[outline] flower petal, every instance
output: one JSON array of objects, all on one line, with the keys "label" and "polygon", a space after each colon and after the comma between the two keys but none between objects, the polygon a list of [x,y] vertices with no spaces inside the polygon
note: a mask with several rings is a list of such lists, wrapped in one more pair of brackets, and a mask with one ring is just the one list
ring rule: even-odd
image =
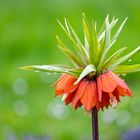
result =
[{"label": "flower petal", "polygon": [[109,93],[114,91],[117,86],[117,82],[116,84],[115,82],[112,78],[112,74],[108,71],[109,72],[104,73],[101,78],[101,85],[102,89],[104,92],[108,92]]},{"label": "flower petal", "polygon": [[93,89],[92,82],[89,82],[87,86],[86,87],[83,97],[81,99],[81,103],[84,105],[86,110],[88,111],[92,109],[95,105],[96,104],[96,100],[94,98],[94,94],[98,94],[93,92],[95,92]]},{"label": "flower petal", "polygon": [[119,93],[120,96],[133,96],[132,91],[131,93],[130,89],[125,89],[119,86],[118,85],[117,89]]},{"label": "flower petal", "polygon": [[84,93],[86,87],[88,83],[86,80],[82,80],[79,84],[79,86],[76,92],[72,101],[72,106],[75,107],[79,99],[81,99]]},{"label": "flower petal", "polygon": [[120,95],[118,89],[116,88],[113,93],[113,96],[115,96],[118,103],[119,101],[120,103]]},{"label": "flower petal", "polygon": [[102,102],[101,100],[100,106],[102,109],[102,111],[105,106],[107,109],[110,103],[109,102],[109,94],[105,92],[103,92],[102,95]]},{"label": "flower petal", "polygon": [[98,102],[97,101],[96,106],[97,111],[101,110],[100,109],[100,103]]},{"label": "flower petal", "polygon": [[68,93],[68,95],[65,100],[65,105],[67,105],[72,102],[73,96],[74,98],[74,93]]},{"label": "flower petal", "polygon": [[80,106],[81,108],[82,104],[80,100],[76,103],[75,110],[77,110]]},{"label": "flower petal", "polygon": [[70,75],[66,74],[62,77],[60,77],[60,80],[58,80],[56,88],[56,96],[59,95],[63,94],[64,93],[69,93],[74,91],[78,86],[79,85],[74,85],[74,83],[76,80],[76,78]]},{"label": "flower petal", "polygon": [[56,96],[59,95],[64,92],[64,89],[60,89],[59,85],[63,84],[63,80],[65,79],[66,75],[67,74],[63,74],[56,82],[57,83],[53,83],[56,84]]},{"label": "flower petal", "polygon": [[112,72],[111,71],[109,72],[112,77],[112,80],[118,84],[118,91],[119,89],[121,96],[123,94],[125,96],[132,96],[133,95],[131,90],[130,90],[128,86],[124,81],[125,80],[123,80]]},{"label": "flower petal", "polygon": [[91,87],[93,90],[93,95],[92,93],[93,98],[92,96],[93,99],[93,103],[92,101],[91,108],[93,108],[95,106],[98,101],[97,91],[97,87],[96,82],[93,81],[91,84],[93,86]]},{"label": "flower petal", "polygon": [[100,103],[102,99],[102,94],[101,81],[101,77],[100,75],[97,79],[97,83],[98,95],[98,99]]}]

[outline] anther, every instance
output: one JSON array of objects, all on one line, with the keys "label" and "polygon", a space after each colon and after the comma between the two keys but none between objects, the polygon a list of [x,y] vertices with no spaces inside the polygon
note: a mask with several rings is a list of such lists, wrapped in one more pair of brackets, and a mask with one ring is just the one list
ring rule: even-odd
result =
[{"label": "anther", "polygon": [[115,108],[118,106],[118,100],[117,102],[115,95],[114,97],[112,93],[109,93],[109,97],[110,97],[109,101],[112,107]]}]

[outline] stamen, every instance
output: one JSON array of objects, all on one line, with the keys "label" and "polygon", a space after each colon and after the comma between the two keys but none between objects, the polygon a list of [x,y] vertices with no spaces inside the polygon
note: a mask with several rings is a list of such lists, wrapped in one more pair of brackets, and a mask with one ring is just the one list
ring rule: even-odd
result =
[{"label": "stamen", "polygon": [[110,97],[109,101],[112,107],[115,108],[118,106],[118,100],[117,102],[115,95],[114,97],[112,93],[109,93],[109,97]]},{"label": "stamen", "polygon": [[69,93],[64,93],[62,97],[62,101],[61,99],[62,102],[67,98],[68,94]]}]

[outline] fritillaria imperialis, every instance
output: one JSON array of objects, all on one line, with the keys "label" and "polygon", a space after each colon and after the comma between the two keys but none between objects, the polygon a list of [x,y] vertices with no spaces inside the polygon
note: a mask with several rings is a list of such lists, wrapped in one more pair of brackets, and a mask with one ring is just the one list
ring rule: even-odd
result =
[{"label": "fritillaria imperialis", "polygon": [[[55,96],[62,96],[62,100],[64,101],[66,105],[71,104],[76,109],[81,108],[79,107],[84,106],[85,110],[89,112],[93,111],[92,113],[94,118],[93,121],[93,125],[96,125],[97,113],[100,109],[108,108],[109,106],[116,107],[120,101],[120,97],[132,96],[132,93],[125,81],[119,77],[122,74],[130,73],[140,71],[140,64],[132,64],[134,65],[123,64],[134,56],[140,51],[140,46],[133,50],[128,54],[124,54],[127,48],[128,47],[123,47],[115,51],[114,53],[110,54],[110,51],[117,40],[120,33],[127,19],[125,19],[122,23],[117,29],[112,32],[113,29],[118,22],[118,19],[113,18],[110,22],[109,20],[109,16],[107,16],[102,27],[98,32],[96,22],[92,21],[92,25],[90,27],[84,14],[83,13],[82,21],[84,34],[84,43],[80,40],[78,36],[68,20],[69,19],[64,18],[64,26],[58,21],[68,39],[71,41],[72,47],[74,47],[75,51],[73,51],[61,40],[59,36],[56,36],[58,48],[67,56],[72,63],[73,67],[69,66],[59,65],[36,65],[21,67],[21,69],[33,71],[53,72],[60,73],[62,74],[60,78],[56,81],[56,89]],[[96,137],[93,133],[93,139],[98,139],[96,128]]]}]

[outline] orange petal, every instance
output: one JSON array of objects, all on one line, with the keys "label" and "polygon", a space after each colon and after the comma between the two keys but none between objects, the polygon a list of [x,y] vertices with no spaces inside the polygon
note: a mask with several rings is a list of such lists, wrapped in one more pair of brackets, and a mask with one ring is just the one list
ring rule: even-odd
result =
[{"label": "orange petal", "polygon": [[93,98],[92,102],[91,107],[92,108],[96,105],[98,101],[97,90],[97,86],[95,81],[94,81],[91,83],[92,87],[91,87],[93,91],[92,97],[93,95],[92,99]]},{"label": "orange petal", "polygon": [[65,105],[69,105],[67,104],[71,103],[75,93],[74,92],[72,93],[68,93],[68,95],[65,100]]},{"label": "orange petal", "polygon": [[61,94],[69,92],[73,92],[78,86],[78,85],[79,84],[75,85],[74,84],[76,80],[76,78],[70,75],[66,74],[61,78],[60,76],[60,80],[58,80],[56,87],[56,96]]},{"label": "orange petal", "polygon": [[114,91],[117,86],[117,82],[116,84],[112,79],[112,75],[110,74],[108,73],[110,72],[107,72],[103,74],[101,78],[101,85],[102,89],[104,92],[108,92],[109,93]]},{"label": "orange petal", "polygon": [[55,89],[56,93],[55,96],[60,95],[62,93],[64,93],[64,89],[60,88],[61,86],[59,85],[63,84],[63,82],[67,75],[65,74],[63,74],[56,82],[56,91]]},{"label": "orange petal", "polygon": [[79,100],[75,106],[76,107],[74,107],[76,111],[78,108],[82,106],[82,104],[80,100]]},{"label": "orange petal", "polygon": [[76,92],[72,101],[72,105],[74,108],[79,100],[80,99],[81,99],[84,93],[85,89],[87,85],[88,84],[86,80],[82,80],[79,84],[79,86]]},{"label": "orange petal", "polygon": [[52,84],[51,87],[55,86],[57,83],[65,77],[65,74],[64,74],[62,75],[61,75],[59,79]]},{"label": "orange petal", "polygon": [[96,102],[93,95],[94,94],[93,85],[92,87],[92,82],[89,82],[87,86],[86,87],[83,97],[81,99],[81,103],[86,107],[84,108],[88,111],[91,110],[96,103]]},{"label": "orange petal", "polygon": [[101,81],[101,77],[100,75],[97,79],[97,83],[98,95],[98,99],[100,103],[102,99],[102,94]]},{"label": "orange petal", "polygon": [[[117,83],[118,86],[122,88],[121,90],[121,94],[124,94],[124,96],[132,96],[133,95],[127,84],[123,81],[125,80],[123,80],[112,72],[111,71],[109,72],[112,76],[112,80]],[[123,90],[125,91],[122,91]]]},{"label": "orange petal", "polygon": [[116,88],[113,93],[113,96],[115,96],[118,103],[119,101],[120,103],[120,95],[118,89]]},{"label": "orange petal", "polygon": [[101,110],[100,109],[100,103],[98,102],[97,101],[96,106],[97,111]]},{"label": "orange petal", "polygon": [[118,85],[117,89],[119,93],[120,96],[133,96],[132,91],[131,93],[130,89],[125,89],[119,86]]},{"label": "orange petal", "polygon": [[109,100],[109,94],[105,92],[103,92],[102,96],[102,100],[100,104],[100,106],[102,109],[102,111],[105,106],[107,109],[110,103]]}]

